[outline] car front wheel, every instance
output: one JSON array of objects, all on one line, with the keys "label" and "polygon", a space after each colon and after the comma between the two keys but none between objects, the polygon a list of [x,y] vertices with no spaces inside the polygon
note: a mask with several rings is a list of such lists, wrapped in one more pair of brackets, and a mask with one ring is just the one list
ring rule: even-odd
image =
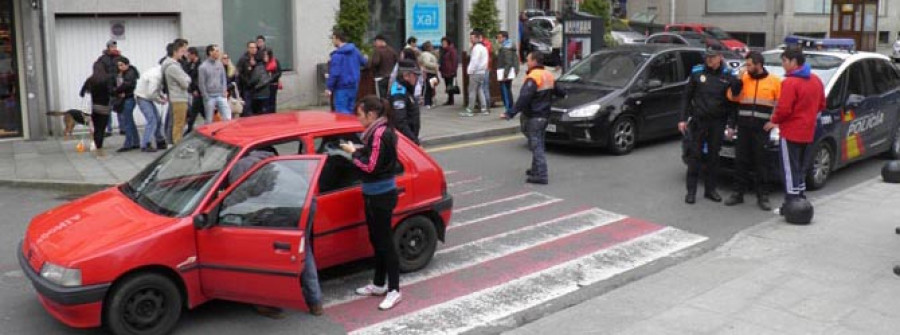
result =
[{"label": "car front wheel", "polygon": [[612,153],[616,155],[624,155],[630,153],[635,146],[637,138],[637,128],[635,123],[631,118],[625,117],[621,117],[616,120],[610,129],[609,136],[609,148]]},{"label": "car front wheel", "polygon": [[400,271],[404,273],[416,271],[425,267],[431,260],[435,252],[437,244],[437,233],[434,224],[427,218],[423,216],[415,216],[404,221],[398,225],[394,232],[394,244],[399,257]]},{"label": "car front wheel", "polygon": [[107,299],[104,309],[104,322],[112,334],[123,335],[166,334],[171,332],[179,319],[183,306],[182,297],[176,285],[169,279],[162,275],[154,273],[145,273],[128,278],[114,286]]},{"label": "car front wheel", "polygon": [[809,171],[806,179],[807,185],[810,190],[816,190],[824,187],[834,167],[834,153],[830,145],[825,142],[821,142],[815,147],[812,165]]}]

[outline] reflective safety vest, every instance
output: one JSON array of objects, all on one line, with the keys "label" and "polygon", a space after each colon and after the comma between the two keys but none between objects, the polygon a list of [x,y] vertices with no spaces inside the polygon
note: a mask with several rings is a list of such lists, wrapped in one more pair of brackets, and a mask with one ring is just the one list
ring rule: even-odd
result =
[{"label": "reflective safety vest", "polygon": [[749,73],[745,73],[741,78],[742,84],[742,89],[740,94],[735,97],[728,93],[729,100],[739,103],[737,119],[737,123],[743,125],[757,125],[769,121],[773,112],[781,91],[781,79],[773,74],[767,74],[764,78],[755,79]]}]

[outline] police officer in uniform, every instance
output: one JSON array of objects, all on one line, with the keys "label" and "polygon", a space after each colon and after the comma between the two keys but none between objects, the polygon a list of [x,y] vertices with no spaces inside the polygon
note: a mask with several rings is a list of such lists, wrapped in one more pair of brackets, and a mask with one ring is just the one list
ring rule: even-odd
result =
[{"label": "police officer in uniform", "polygon": [[390,119],[394,128],[416,144],[419,144],[420,116],[419,106],[414,95],[416,82],[421,73],[414,60],[404,59],[398,62],[398,73],[397,80],[391,85],[390,92],[390,100],[392,108],[392,116]]},{"label": "police officer in uniform", "polygon": [[690,205],[696,202],[697,185],[701,170],[705,164],[704,185],[704,197],[715,202],[721,202],[722,198],[715,189],[719,163],[719,155],[729,110],[732,106],[726,94],[729,89],[734,96],[740,95],[742,83],[723,64],[721,55],[718,50],[706,49],[705,65],[698,65],[693,68],[683,100],[681,117],[678,126],[680,132],[689,138],[686,149],[688,167],[687,174],[687,194],[684,201]]},{"label": "police officer in uniform", "polygon": [[769,132],[763,129],[764,125],[769,121],[781,91],[781,79],[777,76],[768,73],[764,66],[764,58],[758,51],[751,51],[746,57],[747,71],[741,75],[742,91],[740,95],[735,96],[731,99],[738,103],[737,115],[729,119],[730,124],[727,133],[732,135],[735,123],[737,127],[735,177],[736,186],[735,191],[724,203],[728,206],[733,206],[744,202],[743,196],[745,192],[755,188],[757,195],[757,204],[762,210],[769,211],[771,207],[769,202],[767,184],[770,164],[767,155],[766,145],[769,140]]}]

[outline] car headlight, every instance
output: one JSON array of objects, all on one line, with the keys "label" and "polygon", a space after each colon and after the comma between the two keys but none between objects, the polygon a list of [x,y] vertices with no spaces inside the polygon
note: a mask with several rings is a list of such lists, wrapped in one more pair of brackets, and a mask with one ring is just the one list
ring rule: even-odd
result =
[{"label": "car headlight", "polygon": [[578,118],[589,118],[595,116],[600,109],[601,109],[601,105],[597,104],[592,104],[572,109],[568,114],[569,117]]},{"label": "car headlight", "polygon": [[78,269],[70,269],[49,262],[45,262],[42,267],[40,273],[41,277],[61,286],[70,287],[74,287],[81,286],[82,281],[81,276],[81,271]]}]

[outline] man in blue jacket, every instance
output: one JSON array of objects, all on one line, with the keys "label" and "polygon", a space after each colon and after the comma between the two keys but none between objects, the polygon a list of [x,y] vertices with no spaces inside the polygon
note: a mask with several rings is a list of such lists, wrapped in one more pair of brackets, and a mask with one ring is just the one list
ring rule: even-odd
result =
[{"label": "man in blue jacket", "polygon": [[332,41],[336,49],[331,54],[331,59],[329,63],[329,74],[327,80],[327,87],[326,94],[333,97],[335,111],[346,114],[354,114],[353,109],[357,93],[360,76],[360,68],[367,65],[367,61],[353,43],[349,43],[346,34],[336,30],[332,36]]}]

